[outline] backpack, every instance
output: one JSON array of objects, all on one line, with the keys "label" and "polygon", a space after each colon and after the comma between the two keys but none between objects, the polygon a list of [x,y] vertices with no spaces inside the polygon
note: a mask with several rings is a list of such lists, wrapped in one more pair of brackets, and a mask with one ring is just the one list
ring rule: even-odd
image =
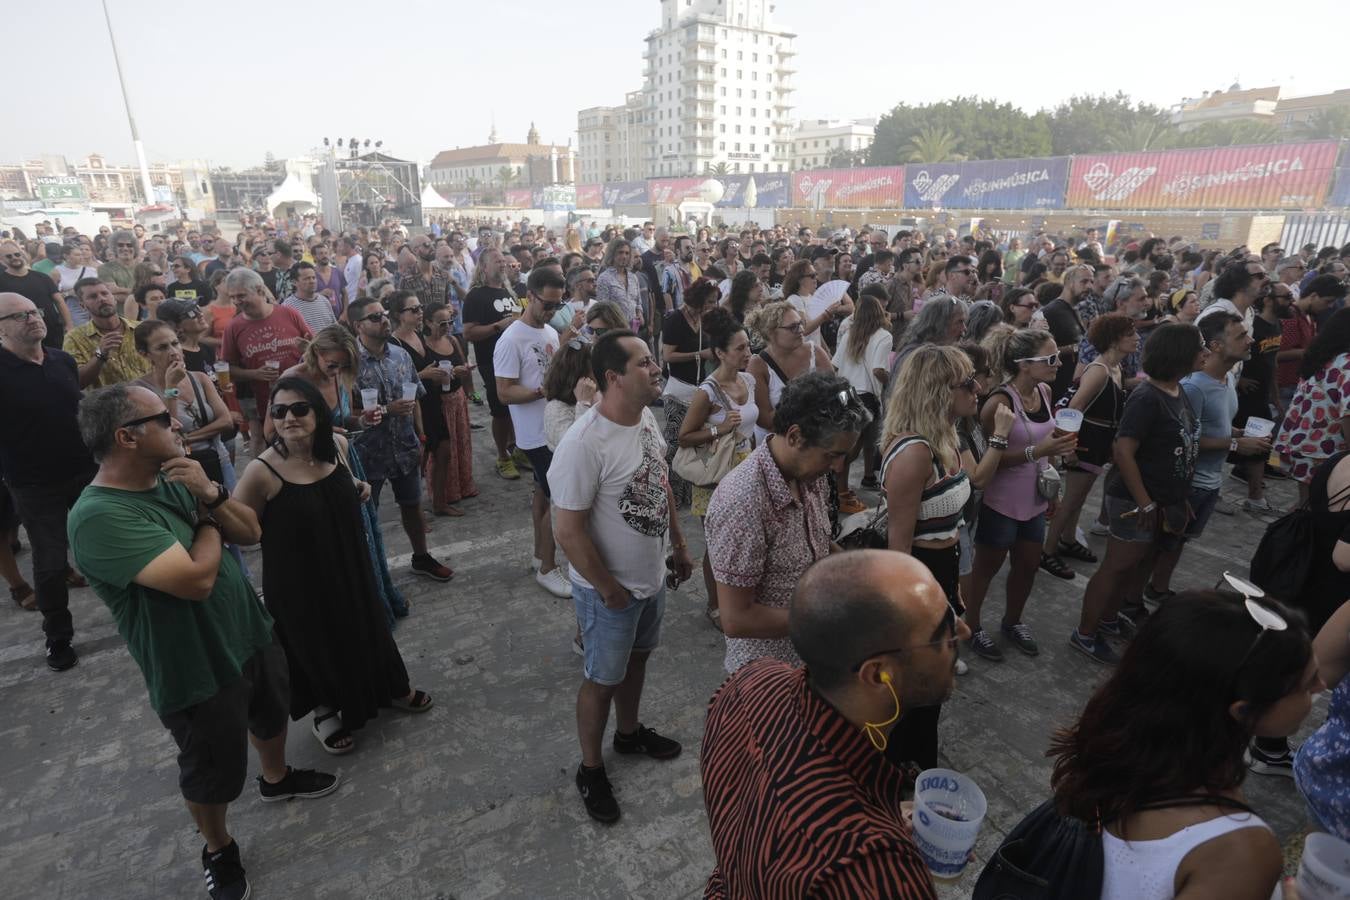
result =
[{"label": "backpack", "polygon": [[[1312,571],[1318,548],[1318,538],[1313,501],[1318,492],[1310,491],[1308,501],[1268,525],[1252,557],[1250,564],[1250,579],[1271,596],[1286,602],[1295,602],[1301,595]],[[1349,486],[1328,499],[1325,506],[1329,509],[1341,501],[1350,490]],[[1320,491],[1325,494],[1325,480]]]}]

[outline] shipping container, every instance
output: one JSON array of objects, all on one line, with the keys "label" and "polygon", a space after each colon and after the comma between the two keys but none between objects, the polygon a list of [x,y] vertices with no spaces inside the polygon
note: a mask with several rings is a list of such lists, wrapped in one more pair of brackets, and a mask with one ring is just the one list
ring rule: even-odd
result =
[{"label": "shipping container", "polygon": [[529,188],[517,188],[515,189],[509,189],[504,192],[504,207],[520,209],[528,208],[532,205],[533,191]]},{"label": "shipping container", "polygon": [[1336,170],[1333,187],[1327,205],[1331,207],[1350,207],[1350,166],[1341,166]]},{"label": "shipping container", "polygon": [[841,169],[819,169],[793,173],[791,179],[793,207],[821,209],[896,209],[904,208],[905,166],[900,166]]},{"label": "shipping container", "polygon": [[909,209],[1058,209],[1064,206],[1070,157],[1053,157],[929,164],[913,164],[906,167],[905,207]]},{"label": "shipping container", "polygon": [[599,184],[577,184],[576,189],[576,204],[579,209],[591,209],[603,207],[603,186]]},{"label": "shipping container", "polygon": [[1066,203],[1067,207],[1114,209],[1315,209],[1327,199],[1339,145],[1329,141],[1298,144],[1276,144],[1119,154],[1076,156],[1072,161]]}]

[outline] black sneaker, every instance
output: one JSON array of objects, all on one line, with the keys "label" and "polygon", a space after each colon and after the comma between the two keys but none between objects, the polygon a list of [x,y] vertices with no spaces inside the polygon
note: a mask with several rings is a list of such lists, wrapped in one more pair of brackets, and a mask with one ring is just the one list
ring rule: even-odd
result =
[{"label": "black sneaker", "polygon": [[1175,592],[1171,590],[1158,591],[1153,588],[1151,584],[1146,584],[1143,590],[1143,598],[1146,602],[1159,605],[1167,601],[1171,598],[1175,596]]},{"label": "black sneaker", "polygon": [[326,796],[336,790],[340,782],[339,776],[308,769],[296,769],[288,766],[286,775],[281,781],[274,784],[267,782],[262,775],[256,776],[261,799],[265,802],[272,802],[291,799],[296,797],[315,798]]},{"label": "black sneaker", "polygon": [[1151,614],[1146,607],[1141,606],[1137,608],[1123,609],[1118,613],[1117,618],[1119,623],[1121,636],[1127,639],[1132,639],[1147,621]]},{"label": "black sneaker", "polygon": [[1004,657],[1001,650],[986,631],[981,628],[972,632],[968,644],[975,653],[983,658],[995,661],[1002,661]]},{"label": "black sneaker", "polygon": [[59,672],[69,670],[78,664],[78,656],[69,642],[62,641],[48,646],[46,650],[46,663],[50,670]]},{"label": "black sneaker", "polygon": [[1293,779],[1293,754],[1287,749],[1277,755],[1266,754],[1253,743],[1248,749],[1246,756],[1249,770],[1256,774],[1281,776]]},{"label": "black sneaker", "polygon": [[590,771],[585,766],[579,766],[576,776],[576,783],[588,814],[597,821],[607,824],[612,824],[620,818],[620,810],[603,766]]},{"label": "black sneaker", "polygon": [[240,860],[240,852],[237,843],[233,839],[229,845],[214,853],[209,853],[205,845],[202,852],[202,862],[208,895],[214,900],[245,900],[250,896],[251,888]]},{"label": "black sneaker", "polygon": [[1106,665],[1114,665],[1119,662],[1119,657],[1115,652],[1100,635],[1096,635],[1090,640],[1084,640],[1075,628],[1071,633],[1069,642],[1072,647],[1097,662]]},{"label": "black sneaker", "polygon": [[660,735],[654,730],[639,724],[638,730],[630,735],[623,735],[616,729],[613,740],[614,751],[624,754],[644,754],[654,759],[661,760],[672,759],[680,755],[682,748],[681,744],[674,740]]},{"label": "black sneaker", "polygon": [[1001,628],[1002,634],[1010,640],[1023,653],[1028,656],[1034,657],[1039,654],[1039,648],[1028,626],[1023,623],[1009,624],[1004,623]]}]

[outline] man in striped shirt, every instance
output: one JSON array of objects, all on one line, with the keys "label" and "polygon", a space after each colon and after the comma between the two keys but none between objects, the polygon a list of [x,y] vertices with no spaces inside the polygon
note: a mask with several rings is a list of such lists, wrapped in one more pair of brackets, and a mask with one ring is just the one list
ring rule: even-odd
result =
[{"label": "man in striped shirt", "polygon": [[952,692],[958,639],[967,634],[929,570],[908,554],[875,550],[828,555],[808,569],[794,592],[789,615],[789,637],[806,668],[798,669],[778,660],[760,659],[744,666],[721,687],[710,704],[701,757],[705,802],[717,863],[705,890],[705,898],[780,898],[833,897],[923,900],[937,896],[900,801],[905,772],[886,760],[882,751],[900,714],[909,709],[939,704]]}]

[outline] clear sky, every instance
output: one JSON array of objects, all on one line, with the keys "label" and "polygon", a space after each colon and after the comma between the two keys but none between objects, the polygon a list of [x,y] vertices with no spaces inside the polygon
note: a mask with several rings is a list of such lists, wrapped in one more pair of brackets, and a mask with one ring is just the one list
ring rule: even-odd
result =
[{"label": "clear sky", "polygon": [[[617,103],[642,84],[644,36],[659,24],[658,0],[603,2],[420,0],[378,3],[349,0],[235,0],[229,3],[164,3],[151,0],[108,0],[135,114],[150,160],[170,162],[193,157],[236,168],[307,152],[326,136],[383,140],[386,153],[427,162],[439,150],[485,142],[493,119],[502,141],[523,141],[533,119],[545,142],[574,143],[577,109]],[[1240,81],[1245,88],[1281,84],[1289,96],[1350,87],[1334,37],[1319,51],[1313,47],[1318,22],[1339,26],[1343,13],[1334,0],[1309,0],[1297,7],[1297,19],[1276,14],[1265,0],[1163,5],[1149,11],[1097,3],[1054,7],[978,0],[959,6],[866,0],[828,5],[817,0],[775,0],[777,26],[797,34],[796,117],[851,118],[879,116],[901,101],[917,104],[964,94],[991,97],[1032,110],[1051,106],[1076,93],[1124,92],[1163,106]],[[58,152],[73,160],[95,151],[118,163],[135,160],[99,0],[71,0],[58,9],[38,3],[6,3],[4,56],[13,91],[0,136],[0,162]]]}]

